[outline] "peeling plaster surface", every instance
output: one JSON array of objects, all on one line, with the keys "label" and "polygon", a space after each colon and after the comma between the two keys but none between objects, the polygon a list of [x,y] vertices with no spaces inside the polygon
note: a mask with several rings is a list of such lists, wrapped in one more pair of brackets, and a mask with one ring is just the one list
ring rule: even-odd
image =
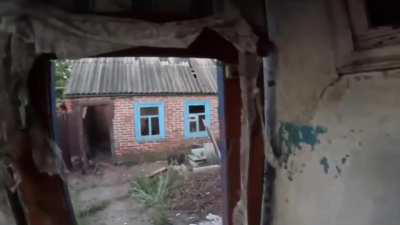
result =
[{"label": "peeling plaster surface", "polygon": [[[325,13],[327,11],[325,1],[311,0],[298,0],[300,1],[286,0],[282,1],[275,0],[271,1],[267,1],[267,13],[271,18],[266,19],[270,21],[276,21],[274,28],[268,28],[274,32],[270,35],[273,42],[277,45],[278,53],[278,73],[276,77],[277,99],[277,115],[280,115],[280,121],[294,121],[300,123],[306,123],[310,121],[318,104],[320,95],[324,88],[337,78],[334,65],[329,63],[326,59],[330,59],[334,57],[333,48],[331,38],[331,31],[329,28],[329,20],[320,16],[321,12]],[[320,29],[316,33],[315,29]]]},{"label": "peeling plaster surface", "polygon": [[[328,132],[320,136],[320,143],[316,145],[313,151],[311,146],[304,146],[303,151],[299,151],[290,157],[288,167],[280,171],[276,184],[276,195],[275,219],[274,224],[318,225],[322,224],[327,225],[367,225],[371,224],[392,225],[398,224],[400,220],[399,208],[400,204],[400,181],[398,173],[400,169],[400,152],[398,146],[400,146],[400,121],[398,116],[400,112],[400,73],[395,77],[389,77],[382,73],[357,74],[343,79],[338,84],[327,91],[326,95],[319,105],[312,123],[321,124],[328,128]],[[339,92],[345,93],[341,98],[334,102],[332,97]],[[340,88],[344,82],[349,85],[347,89]]]},{"label": "peeling plaster surface", "polygon": [[[400,220],[400,108],[400,70],[373,72],[347,75],[339,79],[333,68],[335,66],[332,48],[325,1],[309,0],[292,1],[288,0],[280,1],[274,0],[269,3],[275,20],[279,24],[273,34],[278,49],[279,61],[277,88],[277,120],[281,122],[277,131],[279,138],[279,129],[285,129],[282,151],[289,153],[287,163],[282,168],[278,169],[275,184],[273,225],[398,225]],[[324,132],[308,132],[314,139],[305,140],[301,130],[302,125],[316,131],[316,127],[322,127]]]}]

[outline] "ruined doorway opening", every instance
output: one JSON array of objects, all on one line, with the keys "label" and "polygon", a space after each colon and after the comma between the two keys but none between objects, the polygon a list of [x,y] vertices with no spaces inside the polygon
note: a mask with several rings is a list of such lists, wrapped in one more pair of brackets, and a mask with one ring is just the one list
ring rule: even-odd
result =
[{"label": "ruined doorway opening", "polygon": [[[188,46],[183,49],[172,48],[165,45],[163,49],[163,43],[153,45],[158,47],[149,48],[145,47],[138,47],[127,50],[137,55],[146,52],[146,54],[160,55],[164,55],[168,52],[171,55],[178,56],[176,55],[195,56],[207,56],[215,57],[224,61],[225,62],[229,62],[235,64],[238,62],[237,55],[237,51],[233,45],[214,34],[216,33],[206,28],[205,28],[197,39]],[[46,118],[49,118],[49,111],[44,105],[39,105],[39,109],[42,109],[39,114]],[[41,201],[37,204],[43,209],[53,209],[51,204]],[[73,57],[86,56],[91,53],[84,51],[77,51]],[[60,206],[61,210],[53,210],[62,213],[64,212],[64,215],[69,215],[68,207]],[[57,217],[55,213],[48,213],[52,221],[56,221]],[[68,196],[63,196],[59,194],[58,195],[54,194],[53,197],[63,199],[68,198]],[[237,193],[237,187],[232,188],[229,185],[229,191],[232,193]],[[33,98],[38,99],[42,99],[43,95],[34,95]],[[233,123],[232,127],[239,129],[239,123]],[[53,189],[59,190],[59,188],[54,185],[48,185]],[[57,51],[57,54],[62,52],[52,48],[47,51]],[[230,163],[232,167],[237,167],[238,163]],[[32,91],[36,91],[38,86],[29,89]],[[232,179],[235,179],[235,176],[230,176],[229,181],[230,183]],[[45,73],[40,73],[34,72],[34,75],[42,75]],[[90,39],[91,37],[85,36],[82,40]],[[240,108],[235,101],[234,108]],[[40,216],[42,221],[46,219],[46,216]],[[240,116],[236,116],[236,121],[240,121]],[[45,183],[42,181],[46,181],[45,177],[44,179],[40,179],[40,183]],[[58,224],[64,224],[69,223],[64,219],[67,222],[61,223],[55,223]],[[44,184],[41,184],[37,187],[44,187]],[[108,53],[108,55],[121,53],[113,53]],[[73,47],[74,43],[71,43],[71,47]],[[63,56],[68,58],[68,54]],[[228,171],[233,171],[230,167]],[[36,79],[41,76],[36,76],[35,79]],[[228,138],[233,139],[230,135]],[[235,92],[239,92],[238,88]],[[237,177],[237,173],[233,173]],[[230,209],[233,207],[230,204]],[[70,49],[68,43],[67,47]],[[37,195],[41,197],[44,195]],[[34,208],[32,205],[36,204],[29,204]],[[80,46],[79,44],[74,46]],[[47,84],[44,81],[43,84]],[[233,213],[229,213],[230,216]],[[230,152],[235,154],[235,152]]]},{"label": "ruined doorway opening", "polygon": [[84,135],[85,133],[87,148],[87,155],[89,159],[98,158],[107,158],[111,157],[112,153],[111,148],[111,124],[110,107],[112,106],[106,105],[94,105],[85,107],[85,111],[83,119]]},{"label": "ruined doorway opening", "polygon": [[[223,89],[224,69],[222,63],[214,59],[173,57],[98,57],[63,61],[71,65],[71,73],[64,82],[53,82],[60,85],[54,87],[56,95],[64,95],[53,103],[56,107],[57,114],[68,115],[63,125],[68,129],[59,129],[58,136],[68,143],[60,146],[62,151],[71,151],[67,155],[71,163],[68,185],[71,200],[78,223],[97,224],[101,220],[110,225],[120,224],[120,220],[127,224],[136,224],[142,220],[143,225],[157,224],[157,220],[170,221],[174,224],[196,224],[205,220],[216,221],[221,225],[225,201],[221,161],[221,157],[225,157],[222,137],[216,135],[224,125],[223,118],[224,110]],[[142,209],[148,202],[140,198],[138,188],[164,181],[177,187],[168,186],[168,200],[157,200],[156,214]],[[197,204],[192,204],[196,194],[203,195]],[[223,150],[217,154],[217,145]],[[164,201],[171,202],[168,207]]]}]

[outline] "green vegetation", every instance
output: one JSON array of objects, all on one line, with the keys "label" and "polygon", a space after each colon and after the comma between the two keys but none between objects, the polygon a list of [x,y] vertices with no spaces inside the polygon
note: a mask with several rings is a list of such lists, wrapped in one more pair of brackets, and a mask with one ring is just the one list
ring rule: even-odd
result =
[{"label": "green vegetation", "polygon": [[172,189],[178,184],[179,176],[176,172],[169,168],[165,175],[161,175],[153,177],[140,177],[135,180],[132,184],[132,197],[143,203],[147,207],[157,206],[167,204],[168,197]]},{"label": "green vegetation", "polygon": [[179,185],[180,177],[176,172],[169,168],[165,175],[163,175],[152,177],[140,177],[135,180],[132,184],[131,196],[139,201],[145,205],[146,207],[151,208],[153,213],[151,214],[153,225],[167,225],[171,224],[168,218],[167,214],[167,210],[168,198],[171,192],[175,187]]},{"label": "green vegetation", "polygon": [[71,75],[71,68],[70,64],[68,60],[55,60],[53,61],[55,68],[55,88],[57,103],[58,106],[64,98],[64,93],[67,83],[68,80]]}]

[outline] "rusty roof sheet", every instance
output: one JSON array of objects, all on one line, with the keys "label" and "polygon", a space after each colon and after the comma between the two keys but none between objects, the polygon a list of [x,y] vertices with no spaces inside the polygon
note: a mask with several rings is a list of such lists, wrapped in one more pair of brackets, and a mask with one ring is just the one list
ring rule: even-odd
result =
[{"label": "rusty roof sheet", "polygon": [[130,95],[165,95],[188,94],[216,94],[217,90],[217,70],[216,61],[212,59],[190,58],[191,59],[181,58],[143,57],[118,57],[114,58],[87,58],[76,60],[71,60],[71,76],[67,84],[65,93],[67,97],[90,96],[107,96]]}]

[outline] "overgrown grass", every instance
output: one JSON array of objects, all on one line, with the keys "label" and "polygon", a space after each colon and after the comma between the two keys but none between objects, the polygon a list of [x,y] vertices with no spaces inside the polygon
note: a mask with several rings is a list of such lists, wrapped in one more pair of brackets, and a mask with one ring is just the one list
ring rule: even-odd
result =
[{"label": "overgrown grass", "polygon": [[168,218],[167,211],[168,198],[172,190],[177,187],[180,183],[181,178],[176,172],[169,168],[165,175],[156,176],[151,178],[149,177],[140,177],[132,182],[131,196],[143,204],[147,207],[152,209],[151,220],[152,218],[153,225],[167,225],[171,224]]},{"label": "overgrown grass", "polygon": [[99,202],[86,208],[82,207],[82,205],[78,203],[75,203],[74,207],[75,215],[77,220],[77,224],[80,225],[85,225],[89,224],[88,219],[92,216],[98,212],[103,210],[108,207],[108,205],[112,202],[108,201],[103,201]]},{"label": "overgrown grass", "polygon": [[112,202],[108,201],[102,201],[95,204],[90,206],[90,207],[83,209],[81,209],[78,213],[77,211],[77,215],[80,219],[81,218],[87,217],[93,215],[98,212],[103,210],[108,207],[108,205]]}]

